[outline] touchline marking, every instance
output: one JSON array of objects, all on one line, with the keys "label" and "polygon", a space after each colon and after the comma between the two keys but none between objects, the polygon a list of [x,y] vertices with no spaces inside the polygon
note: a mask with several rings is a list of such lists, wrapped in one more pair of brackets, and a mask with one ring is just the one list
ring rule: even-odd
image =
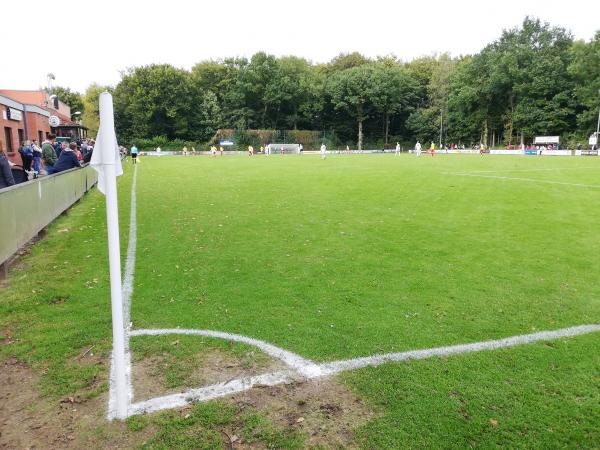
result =
[{"label": "touchline marking", "polygon": [[[129,343],[129,333],[131,328],[130,315],[131,295],[132,297],[137,242],[136,195],[137,165],[135,165],[132,182],[130,213],[130,225],[124,277],[122,284],[123,313],[125,328],[125,348],[126,386],[129,406],[133,401],[133,389],[131,371],[131,355]],[[110,384],[109,388],[108,419],[111,420],[117,417],[116,404],[116,392],[114,380],[114,360],[111,352]]]},{"label": "touchline marking", "polygon": [[[137,164],[134,169],[131,198],[130,227],[124,279],[122,285],[124,315],[126,326],[125,335],[128,401],[127,416],[185,406],[194,401],[205,401],[245,391],[259,385],[271,386],[332,376],[344,371],[379,365],[390,362],[397,362],[497,349],[600,332],[600,324],[582,325],[551,331],[546,331],[494,340],[393,353],[388,353],[318,364],[308,359],[264,341],[241,335],[218,331],[195,329],[144,329],[132,330],[130,319],[131,298],[133,291],[137,237],[136,208],[136,188]],[[185,391],[181,393],[157,397],[134,403],[131,373],[131,354],[129,344],[131,336],[153,336],[170,334],[195,335],[229,340],[255,346],[270,356],[280,360],[288,366],[289,370],[268,373],[255,376],[245,377]],[[114,387],[114,362],[111,355],[110,382],[108,408],[108,420],[116,418],[116,393]],[[490,178],[515,178],[490,176]],[[576,185],[588,187],[600,187],[600,186]],[[527,181],[544,181],[523,179]]]},{"label": "touchline marking", "polygon": [[[148,413],[183,406],[195,401],[202,402],[246,391],[258,385],[265,385],[270,386],[331,376],[344,371],[353,370],[370,366],[376,366],[387,363],[455,355],[503,348],[600,332],[600,324],[594,324],[571,327],[552,331],[544,331],[531,334],[521,335],[495,340],[394,353],[383,354],[319,364],[311,363],[316,365],[319,370],[307,375],[292,371],[280,371],[249,377],[245,377],[190,390],[180,393],[158,397],[131,404],[129,410],[129,415]],[[132,336],[170,334],[194,334],[206,336],[231,335],[224,333],[206,330],[185,330],[171,329],[157,330],[137,330],[131,333]],[[253,339],[243,337],[251,341],[258,341]]]},{"label": "touchline marking", "polygon": [[122,293],[124,312],[124,322],[126,327],[130,329],[130,312],[131,298],[133,291],[133,286],[135,266],[137,239],[136,201],[137,163],[134,167],[134,171],[132,183],[130,214],[130,225],[124,279],[122,289]]},{"label": "touchline marking", "polygon": [[551,184],[555,184],[569,186],[577,187],[594,188],[600,188],[600,185],[593,185],[577,183],[572,183],[556,181],[535,179],[519,177],[496,176],[492,175],[483,175],[471,173],[451,173],[452,175],[459,176],[476,177],[483,178],[500,179],[522,181],[538,183]]}]

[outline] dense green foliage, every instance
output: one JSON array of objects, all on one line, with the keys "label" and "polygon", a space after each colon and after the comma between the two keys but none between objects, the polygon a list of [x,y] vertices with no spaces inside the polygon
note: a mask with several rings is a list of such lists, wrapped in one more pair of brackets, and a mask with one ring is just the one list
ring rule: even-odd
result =
[{"label": "dense green foliage", "polygon": [[[114,90],[117,129],[122,142],[129,143],[134,139],[162,136],[168,141],[209,142],[219,129],[248,130],[317,130],[333,145],[393,147],[397,140],[404,144],[439,139],[441,125],[444,143],[503,145],[530,142],[535,135],[562,135],[562,142],[571,144],[585,139],[595,128],[600,98],[600,31],[590,42],[574,41],[570,31],[526,17],[522,26],[504,31],[501,36],[477,54],[453,58],[446,54],[420,58],[405,63],[394,57],[382,57],[372,60],[358,53],[342,54],[325,64],[314,64],[302,58],[288,56],[280,58],[261,52],[249,58],[230,58],[200,62],[189,71],[164,64],[135,67],[127,70]],[[93,99],[96,87],[92,86],[85,97]]]}]

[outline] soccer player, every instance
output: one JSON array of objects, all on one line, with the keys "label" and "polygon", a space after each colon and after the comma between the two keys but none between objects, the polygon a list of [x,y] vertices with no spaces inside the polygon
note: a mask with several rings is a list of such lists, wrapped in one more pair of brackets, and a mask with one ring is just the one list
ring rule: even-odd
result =
[{"label": "soccer player", "polygon": [[326,147],[324,143],[323,142],[320,148],[321,159],[326,159]]},{"label": "soccer player", "polygon": [[220,148],[220,153],[222,157],[224,154],[224,149],[221,145]]},{"label": "soccer player", "polygon": [[137,162],[138,150],[134,143],[130,150],[131,155],[133,164],[137,164]]},{"label": "soccer player", "polygon": [[211,155],[214,159],[216,156],[217,150],[216,146],[212,145],[214,146],[211,146]]},{"label": "soccer player", "polygon": [[348,144],[346,147],[346,153],[349,154],[350,154],[350,150]]},{"label": "soccer player", "polygon": [[398,156],[400,151],[400,144],[397,142],[395,149],[395,156]]},{"label": "soccer player", "polygon": [[483,156],[485,151],[485,144],[481,143],[483,144],[480,144],[479,152],[480,156]]},{"label": "soccer player", "polygon": [[282,145],[281,150],[281,155],[284,156],[284,148]]},{"label": "soccer player", "polygon": [[415,146],[415,153],[418,155],[416,156],[421,156],[422,147],[420,142],[418,140]]},{"label": "soccer player", "polygon": [[248,146],[248,156],[252,156],[254,151],[253,147],[252,146]]},{"label": "soccer player", "polygon": [[182,150],[182,154],[185,156],[189,155],[188,154],[188,150],[187,146],[184,146]]},{"label": "soccer player", "polygon": [[430,151],[432,158],[435,154],[435,144],[432,140],[430,148]]}]

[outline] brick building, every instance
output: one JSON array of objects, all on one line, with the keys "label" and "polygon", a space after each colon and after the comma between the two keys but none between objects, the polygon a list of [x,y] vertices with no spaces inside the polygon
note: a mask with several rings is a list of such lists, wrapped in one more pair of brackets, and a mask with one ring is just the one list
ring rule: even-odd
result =
[{"label": "brick building", "polygon": [[49,123],[50,111],[34,104],[30,104],[22,103],[14,99],[0,93],[0,146],[6,153],[10,160],[19,165],[22,163],[18,150],[23,141],[36,139],[40,144],[51,132],[51,128]]},{"label": "brick building", "polygon": [[[87,128],[81,124],[76,122],[71,119],[71,111],[69,106],[59,100],[54,101],[46,91],[40,90],[16,90],[0,89],[0,96],[21,104],[21,107],[32,113],[31,118],[29,112],[26,116],[27,127],[23,127],[25,139],[43,141],[50,132],[58,136],[73,139],[83,138],[87,137]],[[50,126],[49,121],[51,116],[57,125]],[[2,108],[2,104],[0,100],[0,108]],[[14,143],[19,141],[13,140]]]}]

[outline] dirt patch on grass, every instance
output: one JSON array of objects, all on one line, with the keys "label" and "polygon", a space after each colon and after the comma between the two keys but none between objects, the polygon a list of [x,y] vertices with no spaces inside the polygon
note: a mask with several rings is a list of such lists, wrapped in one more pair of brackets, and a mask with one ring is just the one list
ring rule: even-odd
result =
[{"label": "dirt patch on grass", "polygon": [[[222,435],[222,449],[256,449],[272,447],[276,442],[273,436],[288,436],[299,434],[304,436],[304,447],[333,448],[354,448],[354,430],[374,417],[375,413],[337,379],[316,380],[272,387],[260,387],[220,400],[216,408],[233,408],[233,416],[225,422],[215,422],[209,426],[202,421],[188,426],[180,424],[182,418],[186,418],[195,406],[160,414],[134,417],[138,422],[106,421],[107,393],[89,397],[86,390],[79,390],[76,395],[60,398],[47,398],[39,395],[39,377],[27,366],[13,358],[0,363],[0,449],[80,449],[84,448],[121,449],[137,448],[145,442],[155,440],[159,436],[175,432],[174,423],[178,423],[177,433],[197,433],[216,432]],[[238,357],[222,350],[214,350],[202,356],[203,365],[194,369],[193,374],[208,383],[273,370],[280,370],[281,362],[268,362],[265,368],[262,359],[253,367],[244,356]],[[103,364],[108,374],[108,361],[99,361],[100,356],[84,349],[76,359],[90,359],[90,363]],[[142,373],[146,363],[151,370],[157,361],[147,358],[137,367]],[[256,416],[263,417],[266,422],[256,425]],[[167,417],[180,418],[173,422]],[[134,385],[139,393],[141,386]]]},{"label": "dirt patch on grass", "polygon": [[179,360],[175,361],[168,355],[158,355],[145,358],[132,362],[132,376],[135,402],[155,397],[179,392],[191,388],[195,388],[243,377],[257,375],[268,372],[283,370],[287,368],[282,362],[272,359],[261,353],[251,351],[240,357],[216,347],[184,361]]},{"label": "dirt patch on grass", "polygon": [[88,401],[83,394],[61,399],[50,399],[41,397],[38,392],[38,378],[30,368],[13,358],[0,363],[0,449],[75,449],[90,448],[117,449],[134,448],[148,438],[154,432],[151,427],[141,433],[130,432],[124,423],[118,422],[109,423],[105,418],[107,399],[106,393]]},{"label": "dirt patch on grass", "polygon": [[[305,446],[321,448],[354,448],[354,430],[368,422],[376,413],[342,383],[333,378],[329,379],[315,380],[271,387],[253,389],[231,397],[227,402],[233,402],[242,413],[246,410],[258,410],[281,428],[291,428],[300,432],[306,436]],[[249,444],[239,437],[234,444],[234,448],[256,448],[255,443]],[[231,428],[227,430],[227,435],[238,437],[244,435],[239,429]],[[236,424],[243,429],[243,423]]]}]

